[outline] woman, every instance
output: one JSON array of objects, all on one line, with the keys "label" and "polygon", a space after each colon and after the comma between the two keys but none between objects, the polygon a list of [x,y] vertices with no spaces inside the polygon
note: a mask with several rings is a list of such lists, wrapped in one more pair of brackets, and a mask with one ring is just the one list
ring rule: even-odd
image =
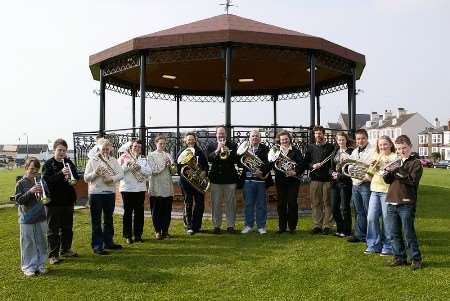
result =
[{"label": "woman", "polygon": [[[391,236],[387,230],[388,228],[386,224],[387,211],[386,196],[390,185],[385,183],[382,176],[378,171],[382,171],[385,165],[397,160],[397,155],[395,152],[395,147],[389,136],[382,136],[377,140],[376,153],[373,163],[372,161],[373,170],[377,171],[373,175],[370,187],[371,191],[371,195],[369,200],[369,204],[367,222],[367,231],[366,238],[367,248],[364,253],[367,254],[381,253],[382,256],[388,256],[392,255]],[[382,225],[382,228],[379,221],[381,217]]]},{"label": "woman", "polygon": [[[179,182],[184,198],[184,206],[185,204],[183,219],[187,234],[190,235],[200,232],[202,224],[202,220],[204,211],[204,194],[192,187],[184,178],[180,176],[180,182]],[[186,148],[193,148],[195,152],[195,158],[198,165],[201,170],[201,175],[206,178],[209,166],[207,159],[202,150],[197,144],[197,135],[193,132],[188,132],[185,137],[184,140],[186,147],[177,154],[177,159]],[[178,173],[181,174],[181,169],[184,165],[178,164]]]},{"label": "woman", "polygon": [[174,192],[172,178],[170,171],[170,166],[173,162],[173,161],[169,153],[165,152],[166,142],[166,138],[162,136],[155,137],[156,149],[148,155],[148,161],[150,166],[151,172],[149,183],[149,190],[152,219],[155,231],[155,238],[158,240],[164,239],[169,237],[168,230],[170,225],[173,197]]},{"label": "woman", "polygon": [[[92,228],[92,235],[91,244],[94,254],[105,255],[109,253],[104,249],[121,249],[122,246],[113,242],[114,231],[113,222],[113,214],[115,206],[115,183],[119,182],[123,177],[123,171],[114,157],[110,155],[112,151],[112,145],[109,140],[102,138],[98,140],[99,153],[89,160],[85,169],[84,180],[88,183],[88,187]],[[103,214],[103,229],[102,226],[102,212]]]},{"label": "woman", "polygon": [[341,237],[351,236],[351,229],[352,223],[350,201],[351,203],[352,182],[351,178],[342,174],[342,171],[339,166],[343,161],[349,158],[353,150],[351,147],[351,141],[345,132],[340,132],[336,134],[336,139],[338,146],[336,149],[332,158],[330,171],[332,179],[332,187],[331,191],[333,215],[336,225],[336,236]]},{"label": "woman", "polygon": [[278,204],[277,209],[279,217],[279,229],[276,233],[285,233],[288,227],[291,234],[295,233],[298,222],[298,205],[297,201],[300,182],[298,177],[301,176],[305,169],[301,153],[296,147],[292,146],[292,141],[290,133],[286,131],[282,131],[276,135],[276,139],[280,144],[280,149],[282,154],[288,157],[296,163],[295,169],[286,170],[286,173],[282,172],[275,168],[275,178]]},{"label": "woman", "polygon": [[122,196],[124,212],[123,219],[123,236],[128,244],[135,242],[142,242],[142,237],[144,221],[144,203],[147,179],[150,174],[150,169],[145,157],[141,156],[142,148],[142,140],[136,140],[131,143],[131,146],[129,141],[126,145],[130,145],[121,156],[118,161],[124,172],[124,178],[120,181],[119,190]]}]

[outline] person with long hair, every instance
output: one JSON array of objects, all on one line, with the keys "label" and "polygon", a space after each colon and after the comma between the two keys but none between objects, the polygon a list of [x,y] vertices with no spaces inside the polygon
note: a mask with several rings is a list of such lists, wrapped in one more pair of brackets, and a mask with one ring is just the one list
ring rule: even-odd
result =
[{"label": "person with long hair", "polygon": [[169,228],[171,220],[172,205],[174,192],[173,185],[172,176],[170,172],[170,167],[173,163],[173,160],[170,154],[165,151],[166,145],[166,138],[163,136],[158,136],[155,138],[156,150],[148,154],[148,160],[151,171],[149,182],[149,189],[150,201],[152,220],[155,232],[155,238],[158,240],[169,238]]},{"label": "person with long hair", "polygon": [[[386,196],[390,185],[385,183],[382,176],[379,172],[375,172],[372,178],[370,187],[371,191],[369,202],[367,221],[367,230],[366,239],[367,249],[363,252],[366,254],[381,253],[381,255],[386,256],[392,255],[391,237],[388,230],[387,219],[387,209]],[[389,136],[382,136],[377,139],[376,151],[372,163],[374,170],[382,170],[384,166],[396,160],[397,156],[394,144]],[[382,223],[380,225],[380,218]]]},{"label": "person with long hair", "polygon": [[[184,198],[184,208],[183,219],[187,234],[190,235],[200,232],[202,226],[202,222],[204,211],[204,194],[198,191],[181,176],[179,182]],[[203,177],[207,177],[209,165],[206,157],[202,149],[197,145],[197,135],[193,132],[187,132],[184,138],[185,147],[177,154],[177,158],[188,148],[192,148],[194,151],[194,156]],[[181,174],[181,170],[184,165],[182,164],[177,164],[178,174]]]},{"label": "person with long hair", "polygon": [[332,180],[331,194],[333,215],[336,225],[336,236],[341,237],[351,236],[352,217],[351,216],[351,205],[350,207],[352,188],[352,182],[351,178],[343,174],[339,164],[349,158],[353,150],[352,146],[352,142],[346,132],[338,132],[336,135],[336,141],[338,146],[336,147],[333,158],[331,160],[331,169],[330,169]]}]

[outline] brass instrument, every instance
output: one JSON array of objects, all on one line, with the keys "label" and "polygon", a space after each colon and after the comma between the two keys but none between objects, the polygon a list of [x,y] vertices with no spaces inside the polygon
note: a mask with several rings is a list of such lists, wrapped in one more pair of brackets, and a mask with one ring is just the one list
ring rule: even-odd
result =
[{"label": "brass instrument", "polygon": [[47,197],[44,184],[42,180],[42,176],[38,176],[34,178],[35,184],[40,186],[42,191],[41,193],[37,193],[35,194],[38,201],[39,201],[44,205],[49,203],[50,202],[50,198]]},{"label": "brass instrument", "polygon": [[402,163],[402,159],[398,159],[385,165],[382,171],[380,171],[380,175],[383,176],[388,173],[396,169],[401,167]]},{"label": "brass instrument", "polygon": [[319,169],[325,164],[332,159],[335,154],[334,150],[332,153],[323,160],[320,163],[319,161],[319,166],[318,168],[314,168],[309,172],[313,172]]},{"label": "brass instrument", "polygon": [[[287,156],[281,151],[281,147],[279,145],[275,145],[269,150],[268,157],[269,162],[274,162],[274,168],[288,176],[287,173],[290,170],[295,170],[297,166],[297,163]],[[302,180],[302,178],[300,175],[296,175],[295,178]]]},{"label": "brass instrument", "polygon": [[371,176],[373,176],[375,172],[374,170],[375,168],[374,164],[368,164],[357,160],[351,159],[346,159],[338,164],[336,170],[342,169],[342,174],[355,179],[361,180],[361,181],[365,179],[366,175]]},{"label": "brass instrument", "polygon": [[144,176],[140,170],[140,167],[138,163],[137,162],[138,158],[134,157],[130,151],[128,150],[126,150],[127,155],[131,158],[131,161],[129,163],[130,170],[131,172],[138,182],[145,182],[147,178],[145,175]]},{"label": "brass instrument", "polygon": [[62,159],[62,160],[64,167],[65,167],[69,169],[70,177],[67,181],[68,181],[69,185],[74,186],[77,182],[77,180],[74,176],[72,172],[72,170],[69,163],[67,161],[66,163],[64,159]]},{"label": "brass instrument", "polygon": [[[255,175],[258,170],[262,171],[262,170],[264,166],[265,165],[263,161],[252,152],[249,151],[249,141],[244,141],[239,147],[237,151],[237,155],[242,156],[240,159],[241,163],[249,170]],[[268,174],[258,177],[264,180],[268,177],[269,173],[266,173]]]},{"label": "brass instrument", "polygon": [[[227,148],[221,147],[219,155],[219,158],[222,160],[226,160],[230,155],[230,150]],[[222,143],[226,141],[222,139]]]},{"label": "brass instrument", "polygon": [[186,180],[192,187],[198,191],[203,194],[208,190],[210,186],[210,182],[208,178],[202,175],[202,172],[197,162],[195,155],[195,149],[191,147],[188,147],[178,156],[177,160],[178,164],[184,165],[180,171],[180,176]]},{"label": "brass instrument", "polygon": [[116,171],[111,167],[107,161],[100,152],[96,156],[96,158],[100,161],[100,165],[98,167],[97,171],[96,171],[99,176],[104,176],[102,177],[111,176],[109,177],[115,176],[117,175]]},{"label": "brass instrument", "polygon": [[167,155],[168,159],[171,163],[169,166],[169,171],[172,176],[176,175],[177,173],[177,166],[176,161],[175,163],[169,155],[168,156]]}]

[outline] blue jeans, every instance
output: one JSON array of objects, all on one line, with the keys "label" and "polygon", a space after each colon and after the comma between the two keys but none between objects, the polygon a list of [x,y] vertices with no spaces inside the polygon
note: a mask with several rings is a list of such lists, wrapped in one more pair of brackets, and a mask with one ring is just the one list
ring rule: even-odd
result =
[{"label": "blue jeans", "polygon": [[255,219],[255,207],[256,209],[256,223],[259,228],[265,228],[267,216],[267,212],[266,191],[265,182],[251,181],[246,180],[244,184],[243,189],[245,204],[245,225],[249,227],[253,227]]},{"label": "blue jeans", "polygon": [[414,226],[415,214],[416,209],[415,205],[395,205],[387,204],[387,210],[388,230],[391,234],[392,240],[391,242],[394,256],[404,262],[407,260],[407,255],[406,251],[409,249],[411,258],[417,261],[421,261],[421,256]]},{"label": "blue jeans", "polygon": [[[388,230],[387,219],[387,203],[385,202],[387,193],[382,192],[372,192],[370,197],[367,221],[367,233],[366,237],[367,247],[367,251],[372,252],[387,254],[392,254],[391,238]],[[381,216],[382,222],[382,226],[381,228],[379,220]]]},{"label": "blue jeans", "polygon": [[367,217],[369,204],[370,194],[370,183],[363,183],[359,185],[354,185],[352,188],[352,200],[355,210],[355,228],[354,237],[359,240],[365,241],[366,237],[367,227]]},{"label": "blue jeans", "polygon": [[[113,243],[114,230],[113,225],[113,214],[115,206],[115,193],[109,193],[107,194],[90,194],[89,197],[91,218],[92,230],[91,245],[94,251],[103,250],[105,246],[111,246]],[[103,228],[102,225],[102,212],[103,214]]]}]

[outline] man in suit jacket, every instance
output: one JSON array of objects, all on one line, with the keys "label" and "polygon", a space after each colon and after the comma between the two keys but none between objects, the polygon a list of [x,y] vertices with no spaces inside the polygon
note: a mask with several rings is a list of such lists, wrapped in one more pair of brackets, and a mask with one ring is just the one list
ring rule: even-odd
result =
[{"label": "man in suit jacket", "polygon": [[227,231],[230,233],[234,233],[236,213],[236,198],[235,194],[238,177],[235,165],[237,156],[236,155],[236,151],[237,147],[235,143],[227,139],[227,134],[224,127],[220,127],[216,129],[216,141],[208,145],[207,150],[208,161],[212,163],[209,175],[211,183],[212,216],[212,220],[214,228],[213,232],[218,235],[221,231],[222,215],[222,199],[224,201],[227,223]]}]

